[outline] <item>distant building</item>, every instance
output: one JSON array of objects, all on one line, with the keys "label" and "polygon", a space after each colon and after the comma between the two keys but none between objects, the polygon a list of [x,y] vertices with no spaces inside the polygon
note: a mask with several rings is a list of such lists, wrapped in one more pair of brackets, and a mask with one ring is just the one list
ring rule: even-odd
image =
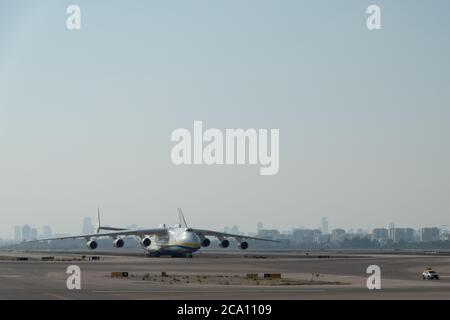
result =
[{"label": "distant building", "polygon": [[14,240],[15,242],[19,242],[23,239],[22,238],[21,226],[17,225],[14,228]]},{"label": "distant building", "polygon": [[331,241],[334,242],[340,242],[344,240],[346,233],[347,232],[343,229],[333,229],[331,233]]},{"label": "distant building", "polygon": [[372,239],[383,243],[387,242],[387,241],[389,238],[389,230],[385,228],[374,228],[372,232]]},{"label": "distant building", "polygon": [[322,234],[320,230],[314,229],[294,229],[293,234],[293,242],[296,244],[315,244],[320,243],[321,236]]},{"label": "distant building", "polygon": [[22,227],[22,241],[27,241],[31,240],[31,227],[29,225],[25,225],[23,226]]},{"label": "distant building", "polygon": [[435,227],[433,228],[422,228],[421,231],[421,241],[424,242],[439,241],[440,239],[440,229]]},{"label": "distant building", "polygon": [[242,234],[240,231],[238,226],[234,225],[230,230],[230,233],[239,235]]},{"label": "distant building", "polygon": [[389,239],[395,242],[401,242],[399,241],[409,242],[413,242],[414,240],[414,233],[415,233],[414,229],[410,228],[392,228],[394,229],[389,229]]},{"label": "distant building", "polygon": [[258,234],[258,237],[269,239],[276,240],[280,239],[281,235],[279,231],[280,230],[272,229],[271,230],[265,229],[261,229]]},{"label": "distant building", "polygon": [[260,232],[264,227],[263,228],[263,223],[262,222],[258,222],[257,225],[257,234],[261,233]]},{"label": "distant building", "polygon": [[450,234],[448,230],[444,230],[446,231],[441,231],[441,240],[445,241],[449,241],[450,239]]},{"label": "distant building", "polygon": [[292,238],[292,234],[289,234],[281,232],[277,240],[281,241],[282,243],[286,245],[290,245],[291,243]]},{"label": "distant building", "polygon": [[361,228],[359,228],[355,231],[355,235],[358,236],[366,236],[370,234],[370,232]]},{"label": "distant building", "polygon": [[323,217],[322,220],[322,226],[321,231],[323,235],[328,234],[329,234],[329,228],[328,221],[326,217]]},{"label": "distant building", "polygon": [[395,234],[394,236],[394,234],[395,228],[391,228],[391,226],[388,231],[388,238],[389,240],[394,241]]},{"label": "distant building", "polygon": [[44,226],[43,229],[42,237],[45,238],[50,238],[52,237],[52,233],[51,228],[50,226]]},{"label": "distant building", "polygon": [[91,217],[84,217],[83,220],[82,234],[93,234],[95,230],[94,231],[94,226],[93,226]]},{"label": "distant building", "polygon": [[406,240],[404,241],[409,242],[414,242],[415,238],[415,230],[411,228],[406,228]]},{"label": "distant building", "polygon": [[30,240],[37,240],[38,238],[38,232],[37,228],[31,228],[30,233]]}]

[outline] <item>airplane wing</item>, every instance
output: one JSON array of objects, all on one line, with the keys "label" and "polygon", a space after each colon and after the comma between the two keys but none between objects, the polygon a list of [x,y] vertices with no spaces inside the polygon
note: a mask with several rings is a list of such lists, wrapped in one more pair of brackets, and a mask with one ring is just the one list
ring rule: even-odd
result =
[{"label": "airplane wing", "polygon": [[[193,231],[201,237],[208,236],[213,236],[219,239],[221,239],[229,237],[234,238],[239,242],[240,242],[244,239],[248,239],[264,241],[275,242],[280,242],[275,240],[247,236],[232,234],[214,231],[209,230],[197,229],[192,229]],[[178,208],[180,222],[180,226],[187,227],[187,224],[185,219],[181,208]]]},{"label": "airplane wing", "polygon": [[163,228],[155,228],[153,229],[148,229],[126,230],[114,232],[102,233],[87,234],[83,235],[69,236],[53,238],[35,240],[27,242],[46,241],[58,240],[73,239],[84,239],[88,240],[92,238],[107,237],[131,236],[135,236],[142,237],[156,235],[167,235],[167,229]]},{"label": "airplane wing", "polygon": [[248,236],[232,234],[214,231],[208,230],[197,229],[193,229],[194,232],[199,235],[206,236],[211,236],[219,238],[227,238],[229,237],[234,238],[239,241],[243,239],[247,239],[263,241],[274,242],[280,242],[276,240]]}]

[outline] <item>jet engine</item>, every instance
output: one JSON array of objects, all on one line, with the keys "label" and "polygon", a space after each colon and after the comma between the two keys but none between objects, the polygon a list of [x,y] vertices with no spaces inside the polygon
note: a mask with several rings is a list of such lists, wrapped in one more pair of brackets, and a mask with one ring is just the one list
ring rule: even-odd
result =
[{"label": "jet engine", "polygon": [[244,250],[248,248],[248,243],[244,241],[239,243],[238,244],[238,248]]},{"label": "jet engine", "polygon": [[224,248],[228,248],[230,243],[229,242],[227,239],[224,239],[224,241],[223,239],[219,245],[220,247]]},{"label": "jet engine", "polygon": [[122,248],[124,245],[124,240],[120,238],[118,238],[113,241],[113,245],[117,248]]},{"label": "jet engine", "polygon": [[208,247],[209,246],[211,242],[208,238],[204,238],[202,241],[201,245],[204,247]]},{"label": "jet engine", "polygon": [[145,237],[140,240],[140,244],[144,247],[146,248],[150,246],[151,244],[151,239],[147,236]]},{"label": "jet engine", "polygon": [[92,250],[96,249],[98,245],[96,241],[92,240],[89,240],[86,244],[87,247]]}]

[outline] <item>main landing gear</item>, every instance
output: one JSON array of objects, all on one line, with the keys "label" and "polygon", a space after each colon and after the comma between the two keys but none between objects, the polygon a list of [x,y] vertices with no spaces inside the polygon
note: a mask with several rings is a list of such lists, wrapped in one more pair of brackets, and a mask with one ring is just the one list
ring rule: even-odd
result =
[{"label": "main landing gear", "polygon": [[157,252],[148,253],[149,258],[150,257],[158,258],[162,255],[161,254],[159,251],[155,251]]}]

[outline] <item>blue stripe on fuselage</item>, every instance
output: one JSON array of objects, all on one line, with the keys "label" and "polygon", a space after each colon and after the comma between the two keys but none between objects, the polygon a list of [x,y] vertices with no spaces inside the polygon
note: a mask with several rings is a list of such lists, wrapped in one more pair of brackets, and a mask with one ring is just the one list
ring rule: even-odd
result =
[{"label": "blue stripe on fuselage", "polygon": [[[173,245],[171,246],[167,246],[160,249],[158,251],[162,253],[162,254],[168,252],[168,253],[173,252],[178,253],[183,250],[190,253],[197,251],[199,248],[190,247],[188,246],[177,245]],[[180,249],[182,250],[177,250],[176,248]]]}]

